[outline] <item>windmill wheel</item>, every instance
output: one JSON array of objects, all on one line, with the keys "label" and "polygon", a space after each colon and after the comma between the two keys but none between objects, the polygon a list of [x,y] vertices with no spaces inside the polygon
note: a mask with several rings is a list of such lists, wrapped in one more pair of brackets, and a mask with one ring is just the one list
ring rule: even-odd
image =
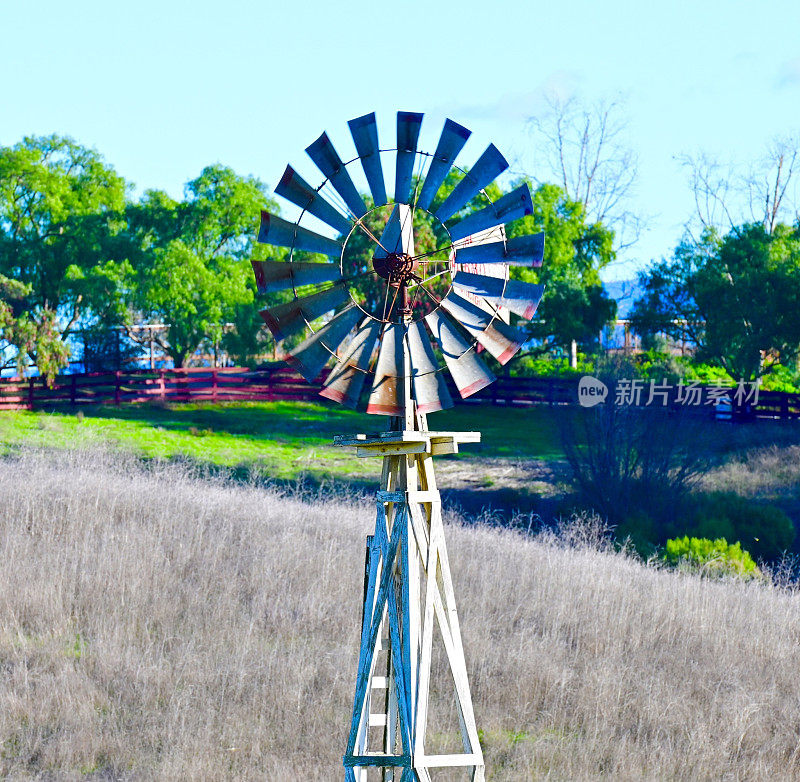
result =
[{"label": "windmill wheel", "polygon": [[[514,356],[527,337],[509,322],[508,312],[530,321],[542,297],[543,286],[508,279],[509,265],[541,266],[544,246],[544,233],[506,238],[505,224],[532,213],[531,193],[525,183],[493,202],[483,190],[509,166],[495,146],[491,144],[467,172],[453,164],[471,132],[448,118],[433,154],[417,149],[423,114],[398,111],[396,148],[380,149],[374,112],[348,122],[357,156],[345,164],[325,132],[305,150],[325,178],[315,189],[289,165],[274,191],[303,211],[295,223],[262,211],[259,242],[290,249],[288,261],[252,261],[260,293],[292,289],[294,300],[260,312],[277,342],[306,329],[312,333],[286,357],[290,364],[311,383],[333,357],[336,363],[324,383],[321,395],[355,408],[368,376],[372,378],[367,412],[395,416],[403,414],[405,377],[412,378],[412,395],[420,412],[434,412],[454,404],[440,370],[448,369],[461,396],[468,397],[496,379],[475,349],[479,343],[503,365]],[[396,153],[394,198],[388,199],[380,153]],[[347,168],[359,160],[371,194],[361,195]],[[305,226],[309,214],[333,230],[334,237],[319,233]],[[452,170],[462,175],[445,198],[438,194]],[[459,216],[480,196],[487,204]],[[327,263],[307,259],[310,253],[329,257]]]}]

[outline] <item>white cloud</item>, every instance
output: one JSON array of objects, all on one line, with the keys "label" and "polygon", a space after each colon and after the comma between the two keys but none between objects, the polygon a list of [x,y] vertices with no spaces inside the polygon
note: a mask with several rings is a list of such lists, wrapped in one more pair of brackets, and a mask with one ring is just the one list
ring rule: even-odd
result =
[{"label": "white cloud", "polygon": [[790,87],[800,85],[800,56],[783,63],[780,67],[777,82],[777,87]]},{"label": "white cloud", "polygon": [[547,107],[547,97],[566,100],[576,92],[582,79],[576,72],[565,70],[559,70],[551,73],[532,90],[522,92],[501,94],[483,103],[463,104],[454,104],[443,107],[443,111],[449,112],[467,119],[488,120],[523,121]]}]

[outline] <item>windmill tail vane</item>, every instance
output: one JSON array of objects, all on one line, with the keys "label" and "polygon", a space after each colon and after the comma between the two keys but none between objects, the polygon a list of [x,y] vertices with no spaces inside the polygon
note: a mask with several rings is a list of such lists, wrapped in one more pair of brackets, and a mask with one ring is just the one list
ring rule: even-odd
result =
[{"label": "windmill tail vane", "polygon": [[[510,266],[541,267],[544,251],[544,233],[507,236],[507,224],[533,213],[530,190],[526,183],[492,201],[484,191],[509,165],[495,146],[490,144],[467,171],[454,164],[472,132],[447,118],[433,154],[418,149],[423,114],[398,111],[395,148],[380,149],[374,112],[348,122],[356,156],[345,164],[325,132],[305,150],[324,178],[316,189],[289,165],[274,192],[302,211],[295,223],[262,211],[259,242],[288,250],[287,260],[253,260],[254,273],[260,294],[280,293],[291,298],[260,312],[276,341],[301,339],[288,353],[287,362],[310,383],[333,361],[319,394],[354,409],[366,391],[366,412],[392,417],[390,432],[336,436],[333,444],[354,449],[358,456],[383,458],[374,534],[367,538],[361,636],[354,702],[343,761],[346,782],[432,782],[439,768],[461,769],[472,782],[485,781],[485,766],[474,715],[432,457],[458,452],[461,445],[480,442],[480,432],[429,432],[426,414],[454,406],[443,372],[449,372],[461,398],[469,397],[496,379],[477,351],[479,346],[503,365],[517,353],[527,338],[510,317],[532,320],[543,294],[543,286],[509,278]],[[445,749],[429,746],[445,733],[429,731],[438,689],[432,682],[434,638],[438,638],[452,690],[458,747]],[[394,197],[387,190],[381,154],[394,152]],[[307,214],[325,225],[333,235],[325,235],[303,224]],[[362,175],[370,194],[362,195],[350,174]],[[446,194],[448,178],[457,182]]]}]

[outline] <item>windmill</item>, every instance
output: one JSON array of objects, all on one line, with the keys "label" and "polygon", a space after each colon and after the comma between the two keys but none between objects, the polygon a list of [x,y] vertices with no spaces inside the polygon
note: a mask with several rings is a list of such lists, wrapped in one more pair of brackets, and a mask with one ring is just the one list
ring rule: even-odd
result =
[{"label": "windmill", "polygon": [[[544,233],[508,237],[505,225],[532,213],[531,194],[525,183],[492,202],[485,190],[509,165],[495,146],[490,144],[468,171],[454,165],[471,132],[447,118],[433,154],[417,149],[423,114],[398,111],[396,148],[380,149],[374,112],[348,122],[357,155],[345,163],[325,132],[305,150],[324,177],[322,184],[314,188],[289,165],[274,191],[302,211],[295,223],[262,211],[259,242],[289,249],[286,261],[252,261],[259,293],[286,291],[293,298],[260,312],[277,341],[309,333],[288,355],[288,362],[311,383],[331,359],[335,361],[319,393],[352,408],[367,394],[367,412],[391,417],[388,432],[338,436],[334,444],[355,448],[358,456],[383,458],[375,531],[367,540],[363,613],[355,698],[344,761],[346,782],[365,782],[373,778],[398,782],[430,782],[438,768],[461,768],[474,780],[484,780],[485,768],[473,710],[445,540],[433,456],[458,452],[460,445],[480,441],[480,432],[440,432],[428,430],[427,415],[454,405],[443,372],[448,370],[461,397],[469,397],[496,379],[479,354],[479,346],[504,365],[527,339],[510,321],[509,313],[530,320],[542,298],[543,286],[509,279],[509,265],[541,266],[544,246]],[[426,750],[434,636],[440,639],[452,680],[460,737],[460,751],[443,754]],[[394,192],[391,200],[385,186],[382,155],[394,154]],[[370,194],[363,197],[352,177],[363,175]]]}]

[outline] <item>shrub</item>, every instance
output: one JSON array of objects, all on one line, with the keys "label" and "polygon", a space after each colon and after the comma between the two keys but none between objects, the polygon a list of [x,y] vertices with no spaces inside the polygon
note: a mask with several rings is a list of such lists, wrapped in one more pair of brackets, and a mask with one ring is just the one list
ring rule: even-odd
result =
[{"label": "shrub", "polygon": [[742,549],[740,542],[729,544],[725,538],[710,539],[685,536],[681,538],[667,540],[664,557],[667,564],[691,571],[714,576],[735,576],[747,578],[761,577],[761,573],[749,553]]},{"label": "shrub", "polygon": [[562,418],[562,442],[581,504],[586,508],[593,510],[633,539],[638,549],[640,542],[662,543],[666,538],[684,530],[685,507],[692,490],[709,465],[712,438],[707,422],[690,418],[687,409],[645,408],[615,404],[612,396],[611,401],[590,409],[577,410],[574,415]]},{"label": "shrub", "polygon": [[791,519],[779,508],[757,502],[730,492],[715,492],[699,497],[692,512],[692,520],[689,532],[700,537],[711,538],[723,538],[742,541],[756,559],[774,560],[791,547],[796,533]]}]

